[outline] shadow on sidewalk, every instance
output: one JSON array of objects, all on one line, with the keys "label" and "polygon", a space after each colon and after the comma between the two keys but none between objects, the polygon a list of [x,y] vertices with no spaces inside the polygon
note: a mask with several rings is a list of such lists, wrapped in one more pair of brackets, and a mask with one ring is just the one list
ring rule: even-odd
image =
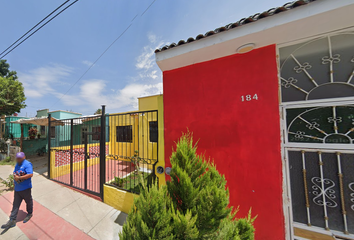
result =
[{"label": "shadow on sidewalk", "polygon": [[123,226],[126,221],[127,215],[127,214],[123,212],[119,212],[121,213],[119,214],[114,222],[119,225],[122,226]]}]

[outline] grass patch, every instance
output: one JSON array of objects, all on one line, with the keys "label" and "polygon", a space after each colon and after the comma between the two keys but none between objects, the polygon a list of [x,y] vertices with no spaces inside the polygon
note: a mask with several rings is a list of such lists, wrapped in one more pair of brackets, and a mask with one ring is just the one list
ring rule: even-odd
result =
[{"label": "grass patch", "polygon": [[144,184],[147,186],[148,185],[152,182],[152,175],[153,174],[140,171],[139,172],[135,171],[129,175],[123,178],[115,177],[113,181],[110,183],[120,188],[136,193],[140,193],[140,189],[142,188],[142,184],[140,182],[140,175],[139,177],[140,173],[143,177]]},{"label": "grass patch", "polygon": [[11,160],[11,158],[10,157],[6,157],[5,159],[0,161],[0,165],[8,165],[15,166],[16,164],[16,162]]}]

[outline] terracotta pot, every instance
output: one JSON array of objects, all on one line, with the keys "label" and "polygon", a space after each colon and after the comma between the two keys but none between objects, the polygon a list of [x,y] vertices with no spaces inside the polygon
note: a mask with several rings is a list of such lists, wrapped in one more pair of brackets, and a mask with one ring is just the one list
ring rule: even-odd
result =
[{"label": "terracotta pot", "polygon": [[35,139],[35,136],[30,136],[30,139]]}]

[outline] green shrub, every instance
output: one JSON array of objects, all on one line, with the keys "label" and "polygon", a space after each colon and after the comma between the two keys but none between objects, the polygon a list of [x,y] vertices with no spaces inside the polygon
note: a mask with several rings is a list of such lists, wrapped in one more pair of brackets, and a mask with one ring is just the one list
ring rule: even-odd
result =
[{"label": "green shrub", "polygon": [[114,178],[114,184],[120,187],[122,187],[124,182],[123,178],[120,178],[116,176]]},{"label": "green shrub", "polygon": [[236,212],[229,208],[229,193],[226,187],[226,180],[216,169],[215,165],[196,153],[196,145],[193,145],[193,140],[191,134],[187,133],[182,135],[177,144],[177,148],[172,154],[170,160],[172,167],[170,175],[172,180],[167,182],[167,186],[158,187],[156,183],[149,187],[143,187],[140,196],[134,200],[134,205],[120,234],[120,239],[126,240],[155,239],[185,239],[189,240],[196,239],[200,240],[204,239],[219,240],[229,239],[240,240],[253,240],[255,230],[253,226],[255,218],[251,218],[251,211],[246,219],[235,219]]},{"label": "green shrub", "polygon": [[175,239],[172,232],[171,219],[172,219],[170,198],[167,197],[167,188],[165,187],[159,189],[155,182],[148,190],[146,187],[145,191],[141,191],[140,196],[134,200],[134,206],[128,215],[127,220],[120,235],[120,240],[147,239],[159,239],[170,240]]},{"label": "green shrub", "polygon": [[2,182],[9,190],[13,190],[14,188],[14,178],[13,174],[10,174],[8,178],[6,180],[2,180]]}]

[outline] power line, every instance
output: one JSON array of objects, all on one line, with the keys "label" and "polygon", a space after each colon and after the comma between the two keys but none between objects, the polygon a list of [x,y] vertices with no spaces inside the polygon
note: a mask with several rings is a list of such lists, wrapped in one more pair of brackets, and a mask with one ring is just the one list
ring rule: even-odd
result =
[{"label": "power line", "polygon": [[150,7],[154,4],[156,0],[154,0],[146,9],[141,15],[142,16],[147,12]]},{"label": "power line", "polygon": [[74,4],[80,0],[76,0],[70,4],[63,9],[58,13],[51,18],[38,28],[28,36],[15,46],[4,55],[1,57],[0,58],[1,59],[3,58],[10,53],[25,41],[38,31],[42,28],[47,24],[50,22],[59,15]]},{"label": "power line", "polygon": [[[99,60],[114,44],[117,41],[123,36],[132,25],[137,15],[136,15],[131,22],[127,28],[111,43],[103,52],[90,66],[79,78],[56,102],[51,106],[51,108],[55,105],[71,90],[86,74]],[[140,17],[142,17],[155,2],[157,0],[153,0],[153,1],[144,11]]]},{"label": "power line", "polygon": [[130,28],[132,24],[130,24],[121,34],[121,35],[112,42],[104,51],[90,66],[79,78],[62,96],[50,107],[52,107],[56,104],[72,89],[86,74],[98,61],[110,48],[110,47],[114,45],[114,43],[122,37],[126,31]]},{"label": "power line", "polygon": [[71,0],[67,0],[53,11],[44,18],[33,27],[24,34],[18,39],[2,52],[1,51],[0,56],[14,45],[24,37],[30,32],[34,29],[40,24],[54,13],[68,2]]}]

